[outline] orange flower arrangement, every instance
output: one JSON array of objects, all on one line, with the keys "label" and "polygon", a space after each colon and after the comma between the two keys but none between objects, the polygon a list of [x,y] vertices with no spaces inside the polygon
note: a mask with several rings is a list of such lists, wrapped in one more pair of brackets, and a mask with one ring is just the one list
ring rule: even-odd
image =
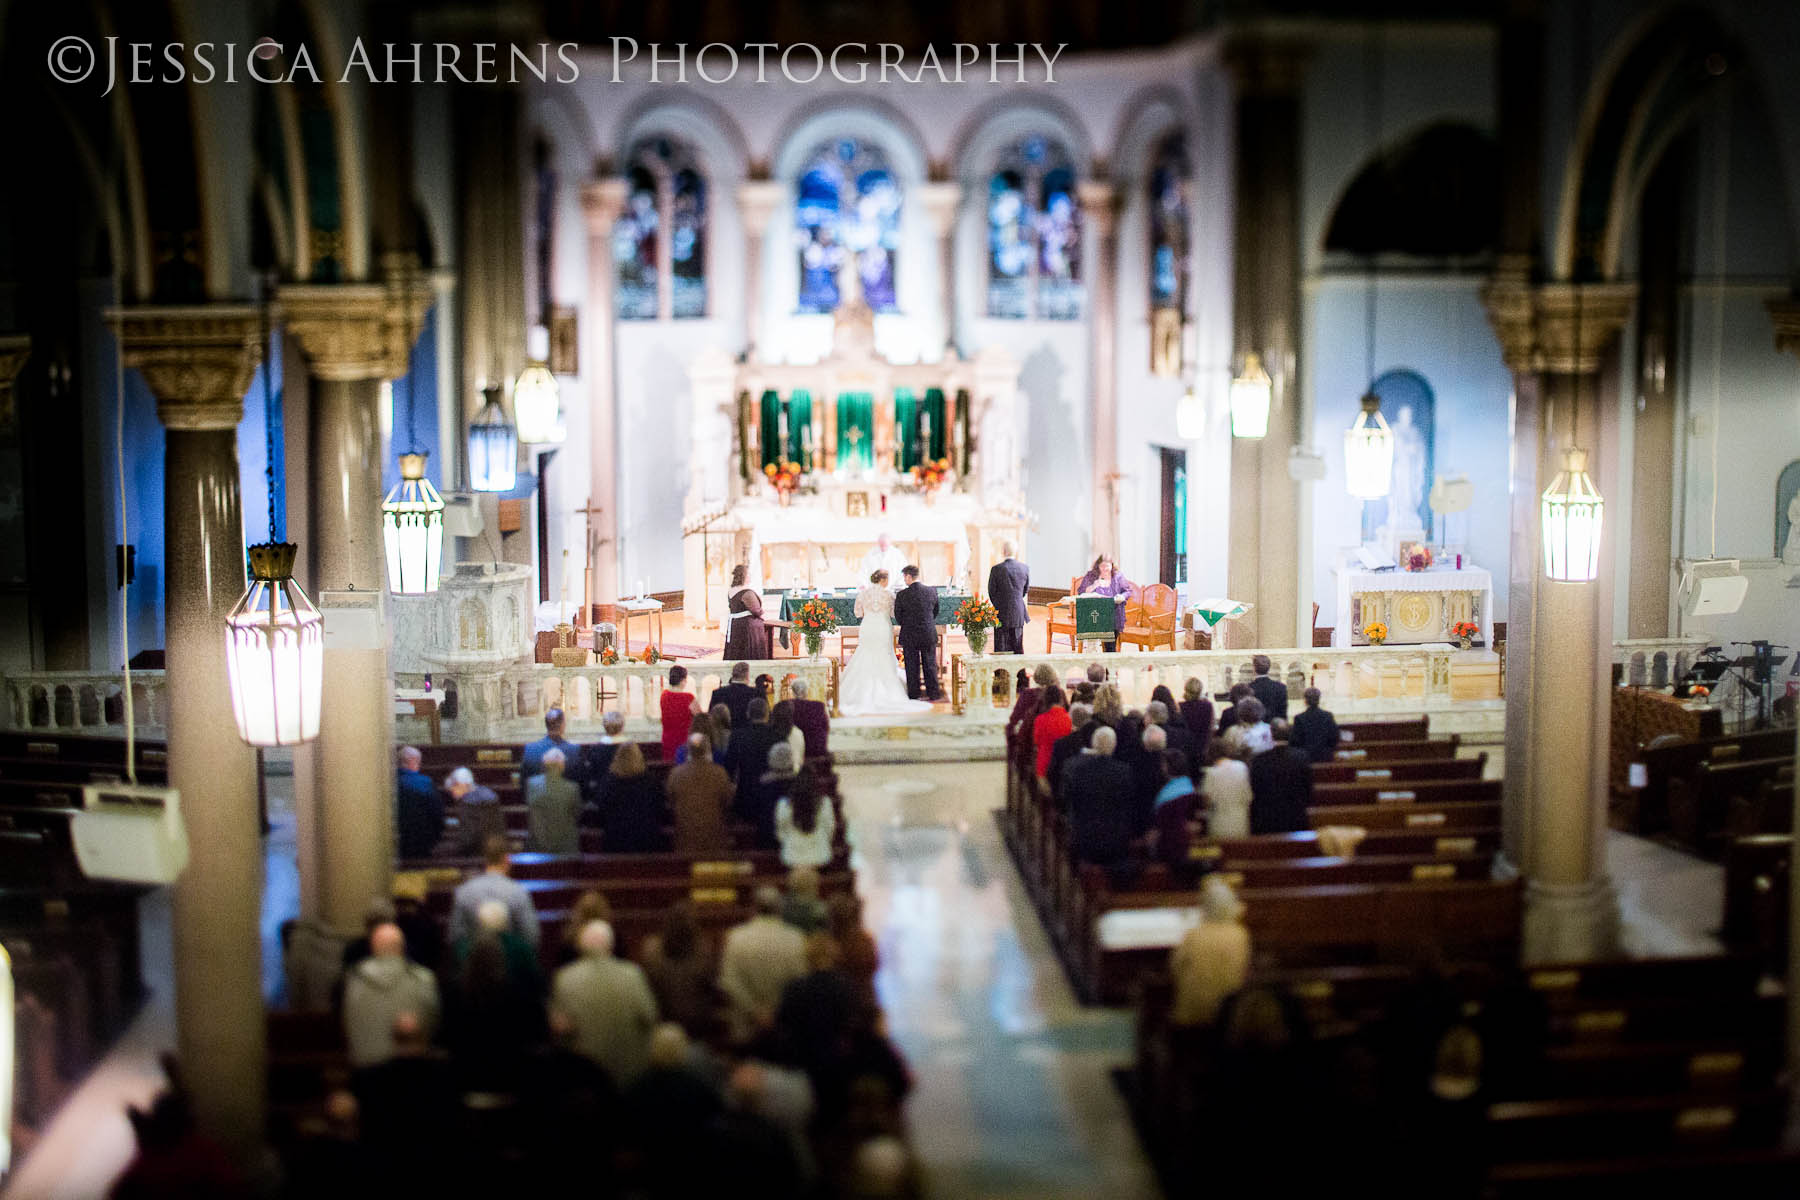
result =
[{"label": "orange flower arrangement", "polygon": [[653,645],[646,647],[641,657],[641,661],[647,665],[654,665],[662,661],[664,655]]},{"label": "orange flower arrangement", "polygon": [[599,650],[598,659],[600,665],[607,666],[616,665],[619,661],[619,653],[613,645],[608,645]]},{"label": "orange flower arrangement", "polygon": [[1371,644],[1379,645],[1384,643],[1389,633],[1389,629],[1385,623],[1378,621],[1373,621],[1365,626],[1363,632]]},{"label": "orange flower arrangement", "polygon": [[782,459],[779,463],[769,463],[764,466],[764,474],[779,493],[791,493],[797,489],[803,472],[800,463]]},{"label": "orange flower arrangement", "polygon": [[1457,621],[1451,628],[1452,636],[1463,639],[1472,639],[1479,635],[1479,628],[1474,622],[1466,621]]},{"label": "orange flower arrangement", "polygon": [[934,460],[925,460],[913,468],[912,475],[915,483],[927,492],[934,491],[947,480],[950,470],[950,463],[946,457]]}]

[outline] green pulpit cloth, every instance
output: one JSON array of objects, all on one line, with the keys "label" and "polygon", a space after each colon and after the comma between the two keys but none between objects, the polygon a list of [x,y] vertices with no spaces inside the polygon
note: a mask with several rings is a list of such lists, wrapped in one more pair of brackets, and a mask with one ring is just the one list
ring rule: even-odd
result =
[{"label": "green pulpit cloth", "polygon": [[841,470],[866,473],[873,469],[874,436],[874,411],[872,394],[864,392],[841,393],[837,398],[837,467]]},{"label": "green pulpit cloth", "polygon": [[1078,596],[1075,601],[1076,639],[1096,639],[1112,641],[1116,634],[1116,600],[1110,596]]}]

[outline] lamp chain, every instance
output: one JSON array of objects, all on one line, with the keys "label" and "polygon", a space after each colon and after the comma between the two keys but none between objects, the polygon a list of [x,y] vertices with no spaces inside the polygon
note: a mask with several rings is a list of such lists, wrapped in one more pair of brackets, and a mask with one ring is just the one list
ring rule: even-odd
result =
[{"label": "lamp chain", "polygon": [[275,452],[275,408],[272,390],[272,375],[273,365],[271,351],[272,340],[270,312],[274,276],[272,272],[264,272],[262,279],[262,302],[259,312],[264,399],[265,437],[265,478],[268,501],[268,540],[271,545],[277,542],[277,530]]}]

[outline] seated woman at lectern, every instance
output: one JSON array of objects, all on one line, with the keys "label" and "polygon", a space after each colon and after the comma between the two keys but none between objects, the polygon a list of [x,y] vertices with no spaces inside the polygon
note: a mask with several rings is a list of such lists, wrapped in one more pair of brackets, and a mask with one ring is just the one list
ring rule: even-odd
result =
[{"label": "seated woman at lectern", "polygon": [[1117,636],[1122,633],[1125,623],[1126,604],[1133,586],[1116,568],[1114,561],[1109,555],[1101,554],[1096,559],[1091,569],[1082,578],[1077,588],[1078,595],[1112,597],[1115,602],[1115,640],[1101,642],[1104,653],[1117,650]]},{"label": "seated woman at lectern", "polygon": [[747,586],[747,564],[738,564],[733,568],[728,600],[729,610],[727,635],[722,657],[727,661],[764,660],[771,658],[770,632],[764,622],[761,596],[755,589]]}]

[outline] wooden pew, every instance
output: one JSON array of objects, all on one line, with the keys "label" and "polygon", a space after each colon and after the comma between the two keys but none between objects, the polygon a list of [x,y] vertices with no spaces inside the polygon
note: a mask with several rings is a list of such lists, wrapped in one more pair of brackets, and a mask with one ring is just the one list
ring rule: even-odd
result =
[{"label": "wooden pew", "polygon": [[1366,779],[1343,783],[1315,784],[1313,806],[1368,804],[1427,804],[1453,802],[1498,801],[1501,795],[1502,782],[1498,780],[1426,780],[1398,782],[1378,779]]},{"label": "wooden pew", "polygon": [[[1356,856],[1401,855],[1418,858],[1450,854],[1491,853],[1499,847],[1499,828],[1460,830],[1452,836],[1429,831],[1371,830],[1359,845]],[[1319,857],[1317,830],[1306,830],[1292,833],[1254,835],[1241,838],[1201,840],[1191,847],[1190,858],[1199,861],[1243,861]]]},{"label": "wooden pew", "polygon": [[1700,764],[1786,757],[1791,759],[1794,752],[1794,740],[1791,731],[1777,729],[1742,733],[1716,738],[1649,746],[1637,752],[1634,761],[1643,767],[1645,786],[1635,791],[1632,807],[1635,811],[1633,831],[1647,836],[1668,829],[1670,789],[1671,782],[1691,775]]},{"label": "wooden pew", "polygon": [[1394,761],[1426,759],[1456,759],[1461,735],[1453,734],[1446,738],[1405,741],[1377,741],[1339,747],[1334,756],[1334,761],[1356,763],[1364,765],[1381,765]]},{"label": "wooden pew", "polygon": [[1734,950],[1753,955],[1773,973],[1780,974],[1787,960],[1790,876],[1793,834],[1756,834],[1732,839],[1725,850],[1725,887],[1722,940]]},{"label": "wooden pew", "polygon": [[1338,723],[1344,745],[1359,745],[1373,741],[1423,741],[1429,738],[1428,728],[1429,718],[1422,716],[1415,719],[1350,721]]},{"label": "wooden pew", "polygon": [[[36,732],[0,731],[0,759],[49,763],[77,763],[116,768],[122,775],[125,762],[125,742],[123,738],[95,737]],[[140,780],[148,774],[167,771],[167,746],[163,741],[138,739],[134,746]]]},{"label": "wooden pew", "polygon": [[1315,827],[1330,825],[1362,826],[1371,830],[1429,830],[1462,833],[1466,831],[1497,827],[1500,821],[1500,805],[1498,801],[1407,803],[1385,803],[1350,805],[1314,805],[1308,813]]},{"label": "wooden pew", "polygon": [[1314,785],[1384,780],[1400,783],[1412,781],[1461,779],[1473,781],[1484,777],[1488,755],[1483,752],[1474,757],[1384,761],[1376,760],[1348,760],[1313,764]]},{"label": "wooden pew", "polygon": [[1698,762],[1688,774],[1671,778],[1666,786],[1670,832],[1687,846],[1708,857],[1717,857],[1729,832],[1760,832],[1753,828],[1733,830],[1733,810],[1739,810],[1739,821],[1747,820],[1751,806],[1766,784],[1792,783],[1795,763],[1791,750],[1785,756]]}]

